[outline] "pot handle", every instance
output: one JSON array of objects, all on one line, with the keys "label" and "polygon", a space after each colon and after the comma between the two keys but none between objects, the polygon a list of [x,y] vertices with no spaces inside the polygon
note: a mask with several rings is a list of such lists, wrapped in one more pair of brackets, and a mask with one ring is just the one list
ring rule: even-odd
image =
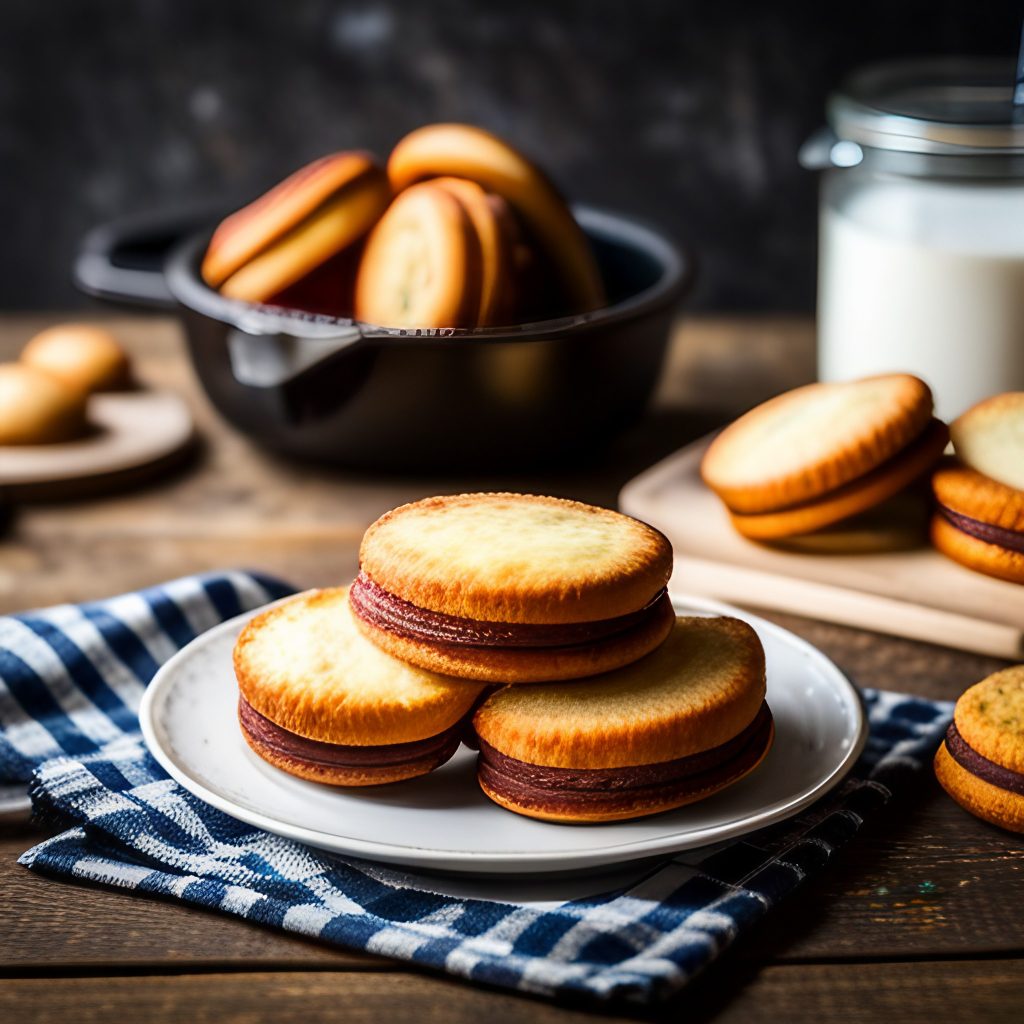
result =
[{"label": "pot handle", "polygon": [[85,236],[79,244],[72,270],[73,282],[84,293],[105,300],[128,305],[172,310],[177,305],[166,284],[163,271],[165,257],[182,238],[219,220],[226,210],[223,201],[214,206],[208,203],[186,207],[173,211],[119,219],[96,227]]},{"label": "pot handle", "polygon": [[[288,383],[328,359],[357,345],[365,337],[358,324],[342,325],[319,325],[314,321],[303,331],[301,324],[287,323],[294,318],[277,318],[262,312],[255,314],[254,323],[239,322],[227,332],[226,343],[231,372],[238,383],[253,388],[276,388]],[[273,320],[282,319],[281,329],[274,330]]]}]

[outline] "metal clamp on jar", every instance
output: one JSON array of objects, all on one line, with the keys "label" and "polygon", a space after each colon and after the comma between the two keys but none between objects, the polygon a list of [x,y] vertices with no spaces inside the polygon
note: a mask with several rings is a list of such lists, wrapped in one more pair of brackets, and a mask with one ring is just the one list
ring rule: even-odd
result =
[{"label": "metal clamp on jar", "polygon": [[974,59],[930,59],[874,66],[854,75],[828,103],[828,126],[801,147],[801,165],[822,171],[818,297],[819,375],[826,381],[904,370],[922,376],[935,391],[938,415],[949,420],[991,393],[1024,389],[1024,121],[1014,120],[1012,65]]}]

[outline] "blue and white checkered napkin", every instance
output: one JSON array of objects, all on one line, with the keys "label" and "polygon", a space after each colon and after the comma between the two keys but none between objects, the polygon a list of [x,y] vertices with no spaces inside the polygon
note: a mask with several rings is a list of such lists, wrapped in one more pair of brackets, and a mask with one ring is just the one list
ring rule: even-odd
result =
[{"label": "blue and white checkered napkin", "polygon": [[170,896],[304,935],[450,972],[457,976],[532,993],[655,1002],[676,991],[829,859],[916,769],[928,762],[948,723],[952,706],[879,691],[865,691],[871,726],[869,744],[851,779],[807,813],[739,841],[625,869],[615,879],[549,879],[545,887],[506,879],[490,886],[411,875],[386,867],[324,854],[243,824],[198,800],[166,776],[141,744],[135,712],[143,689],[163,661],[205,628],[288,592],[276,581],[241,572],[182,579],[150,590],[85,605],[60,607],[0,619],[0,776],[29,782],[36,813],[68,830],[25,853],[20,862],[38,872]]}]

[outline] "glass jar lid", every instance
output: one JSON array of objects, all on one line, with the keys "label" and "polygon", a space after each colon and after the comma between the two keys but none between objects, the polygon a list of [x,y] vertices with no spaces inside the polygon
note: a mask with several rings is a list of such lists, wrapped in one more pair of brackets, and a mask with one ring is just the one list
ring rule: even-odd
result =
[{"label": "glass jar lid", "polygon": [[827,103],[828,122],[839,139],[874,148],[924,154],[970,155],[975,154],[1024,154],[1024,113],[1015,121],[1013,100],[1015,69],[1011,61],[981,58],[923,58],[868,66],[852,75]]}]

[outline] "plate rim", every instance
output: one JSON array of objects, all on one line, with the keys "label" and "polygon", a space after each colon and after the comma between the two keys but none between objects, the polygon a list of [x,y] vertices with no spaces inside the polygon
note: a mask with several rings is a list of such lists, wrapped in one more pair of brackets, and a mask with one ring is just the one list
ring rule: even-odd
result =
[{"label": "plate rim", "polygon": [[162,665],[145,690],[139,708],[139,722],[146,747],[163,769],[192,795],[244,823],[327,852],[385,863],[444,871],[454,874],[493,873],[523,874],[620,864],[633,860],[679,852],[734,839],[795,816],[836,787],[846,777],[866,745],[869,728],[863,700],[857,687],[827,655],[808,641],[781,626],[727,603],[674,591],[671,598],[677,611],[736,616],[801,652],[805,656],[825,664],[854,716],[852,724],[853,741],[831,771],[808,791],[778,806],[728,823],[689,832],[682,843],[678,834],[637,840],[595,848],[570,848],[540,853],[518,850],[482,852],[447,850],[354,838],[288,823],[234,802],[188,775],[158,742],[153,712],[162,691],[172,685],[176,665],[196,643],[209,642],[222,633],[231,631],[264,609],[291,599],[287,597],[227,620],[199,635]]}]

